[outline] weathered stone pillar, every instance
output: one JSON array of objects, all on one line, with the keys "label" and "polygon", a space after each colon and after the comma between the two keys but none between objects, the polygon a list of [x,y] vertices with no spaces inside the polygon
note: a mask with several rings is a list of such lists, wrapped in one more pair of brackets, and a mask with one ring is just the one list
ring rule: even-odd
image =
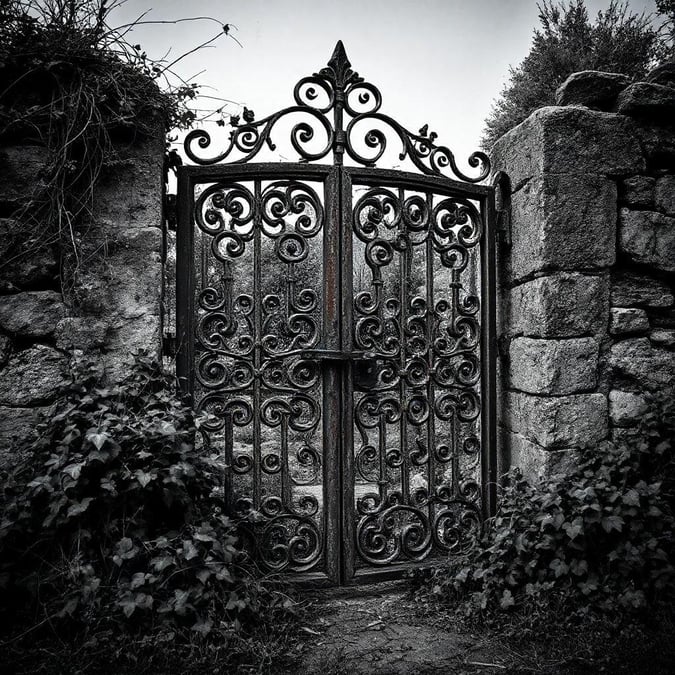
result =
[{"label": "weathered stone pillar", "polygon": [[48,157],[45,147],[24,145],[0,148],[0,466],[7,464],[9,449],[16,440],[30,437],[37,424],[56,399],[59,387],[67,381],[70,359],[74,353],[89,355],[102,362],[111,381],[122,377],[135,351],[142,348],[159,355],[161,346],[162,238],[162,193],[164,142],[163,129],[158,126],[154,137],[116,143],[112,154],[95,189],[93,219],[80,230],[79,263],[65,280],[59,249],[33,242],[34,253],[14,259],[13,240],[28,236],[19,214],[42,177]]},{"label": "weathered stone pillar", "polygon": [[[494,169],[507,172],[511,183],[511,249],[501,251],[500,323],[502,371],[501,443],[507,464],[519,466],[530,476],[552,471],[574,458],[570,450],[598,442],[610,436],[610,428],[635,424],[644,404],[639,393],[645,388],[664,386],[675,378],[675,341],[672,287],[675,268],[675,221],[673,217],[673,154],[664,153],[664,145],[675,150],[675,129],[656,121],[652,110],[646,120],[615,102],[619,90],[602,104],[619,110],[609,113],[580,105],[542,108],[499,140],[492,152]],[[564,100],[564,85],[558,97]]]}]

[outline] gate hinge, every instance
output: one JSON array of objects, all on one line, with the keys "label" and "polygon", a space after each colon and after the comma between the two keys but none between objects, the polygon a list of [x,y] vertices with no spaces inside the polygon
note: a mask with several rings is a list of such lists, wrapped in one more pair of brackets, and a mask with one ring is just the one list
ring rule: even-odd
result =
[{"label": "gate hinge", "polygon": [[162,344],[162,352],[165,357],[175,357],[177,354],[177,342],[176,333],[173,331],[165,331],[163,335]]},{"label": "gate hinge", "polygon": [[177,227],[177,199],[175,194],[167,194],[164,195],[164,216],[167,226],[170,231],[176,231]]},{"label": "gate hinge", "polygon": [[511,182],[509,176],[503,171],[499,171],[492,177],[491,182],[495,189],[496,224],[496,234],[497,242],[502,246],[506,248],[511,248],[512,242],[511,213]]},{"label": "gate hinge", "polygon": [[511,218],[510,209],[502,209],[497,211],[496,228],[496,234],[498,243],[505,248],[511,248],[512,243],[511,232]]}]

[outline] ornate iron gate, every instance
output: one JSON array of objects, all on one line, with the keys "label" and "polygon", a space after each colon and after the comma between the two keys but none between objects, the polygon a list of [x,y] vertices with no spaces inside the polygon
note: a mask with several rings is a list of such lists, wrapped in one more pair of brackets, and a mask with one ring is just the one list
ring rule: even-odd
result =
[{"label": "ornate iron gate", "polygon": [[[243,125],[234,125],[224,152],[205,158],[212,139],[202,130],[190,132],[184,150],[194,165],[178,169],[178,373],[195,406],[214,415],[205,432],[207,442],[225,462],[225,492],[234,513],[251,514],[258,559],[265,570],[298,573],[309,579],[338,583],[395,576],[409,567],[462,549],[473,541],[492,505],[494,478],[494,191],[481,183],[490,173],[487,156],[474,152],[468,163],[479,172],[473,178],[459,172],[452,153],[425,127],[415,135],[381,112],[381,93],[352,70],[340,42],[327,67],[295,85],[295,105],[256,122],[247,110]],[[274,149],[272,130],[294,115],[304,117],[289,130],[290,143],[302,160],[298,163],[247,163],[265,149]],[[388,132],[401,142],[398,160],[411,162],[417,173],[374,168],[387,149]],[[310,164],[332,153],[333,165]],[[447,168],[459,181],[441,175]]]}]

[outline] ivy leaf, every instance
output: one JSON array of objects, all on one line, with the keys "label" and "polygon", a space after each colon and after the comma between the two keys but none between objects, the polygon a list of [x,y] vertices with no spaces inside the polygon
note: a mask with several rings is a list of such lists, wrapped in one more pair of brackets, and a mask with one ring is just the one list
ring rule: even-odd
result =
[{"label": "ivy leaf", "polygon": [[87,497],[82,500],[78,502],[73,503],[69,508],[67,514],[68,517],[71,517],[79,515],[85,512],[89,506],[93,499],[92,497]]},{"label": "ivy leaf", "polygon": [[232,584],[234,580],[228,568],[224,567],[216,573],[216,579],[219,581],[225,581]]},{"label": "ivy leaf", "polygon": [[634,489],[630,489],[622,498],[623,503],[629,506],[640,506],[640,496],[638,492]]},{"label": "ivy leaf", "polygon": [[174,610],[178,615],[185,615],[190,592],[177,589],[174,592],[175,599]]},{"label": "ivy leaf", "polygon": [[621,532],[624,521],[620,516],[610,515],[612,516],[603,517],[601,520],[601,524],[604,530],[608,533],[614,530]]},{"label": "ivy leaf", "polygon": [[505,610],[515,605],[515,601],[512,594],[510,590],[505,589],[500,600],[500,607]]},{"label": "ivy leaf", "polygon": [[128,618],[133,614],[136,608],[136,603],[133,597],[129,594],[119,600],[117,604],[122,608],[124,615]]},{"label": "ivy leaf", "polygon": [[138,588],[144,584],[146,579],[146,575],[142,572],[138,572],[133,575],[130,585],[131,590]]},{"label": "ivy leaf", "polygon": [[86,433],[85,439],[90,442],[100,451],[107,442],[111,440],[109,435],[104,432],[94,432],[90,431]]},{"label": "ivy leaf", "polygon": [[209,569],[203,569],[196,573],[196,576],[202,584],[206,585],[206,584],[212,573]]},{"label": "ivy leaf", "polygon": [[577,585],[580,589],[584,595],[589,595],[593,591],[597,590],[598,586],[594,581],[590,580],[578,583]]},{"label": "ivy leaf", "polygon": [[205,619],[200,617],[196,623],[190,629],[203,635],[207,635],[212,629],[213,625],[213,621],[209,619]]},{"label": "ivy leaf", "polygon": [[160,556],[152,559],[151,562],[156,572],[161,572],[165,569],[173,565],[174,561],[172,557],[167,555],[163,556]]},{"label": "ivy leaf", "polygon": [[155,476],[140,469],[137,469],[134,474],[137,480],[142,487],[146,487],[151,481],[155,479]]},{"label": "ivy leaf", "polygon": [[77,480],[80,476],[81,470],[84,464],[83,462],[77,462],[79,463],[69,465],[64,468],[63,472],[69,475],[73,480]]},{"label": "ivy leaf", "polygon": [[569,571],[569,567],[564,561],[559,558],[554,558],[549,565],[549,568],[553,571],[556,578],[558,578],[564,575]]},{"label": "ivy leaf", "polygon": [[185,559],[189,561],[193,559],[199,555],[199,551],[190,540],[185,540],[183,543],[183,552]]},{"label": "ivy leaf", "polygon": [[177,433],[176,429],[174,425],[170,423],[165,421],[161,421],[158,428],[160,434],[167,436],[172,436]]},{"label": "ivy leaf", "polygon": [[572,524],[568,522],[564,523],[563,528],[567,534],[570,540],[573,540],[583,532],[583,522],[580,518],[576,518]]}]

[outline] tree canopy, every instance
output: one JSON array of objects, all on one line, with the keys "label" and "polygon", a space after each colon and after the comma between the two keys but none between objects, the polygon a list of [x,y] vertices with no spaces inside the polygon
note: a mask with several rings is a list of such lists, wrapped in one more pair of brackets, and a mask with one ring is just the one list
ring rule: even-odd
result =
[{"label": "tree canopy", "polygon": [[509,69],[509,81],[500,94],[486,120],[481,145],[485,148],[490,148],[499,137],[524,120],[534,109],[554,104],[556,90],[572,73],[587,70],[623,73],[634,79],[643,78],[651,67],[673,54],[672,23],[675,12],[675,0],[657,0],[657,12],[666,19],[664,26],[658,27],[651,16],[630,12],[626,2],[611,1],[606,11],[599,11],[594,21],[590,19],[584,0],[572,0],[566,5],[546,0],[538,6],[540,27],[535,30],[530,52],[519,65]]}]

